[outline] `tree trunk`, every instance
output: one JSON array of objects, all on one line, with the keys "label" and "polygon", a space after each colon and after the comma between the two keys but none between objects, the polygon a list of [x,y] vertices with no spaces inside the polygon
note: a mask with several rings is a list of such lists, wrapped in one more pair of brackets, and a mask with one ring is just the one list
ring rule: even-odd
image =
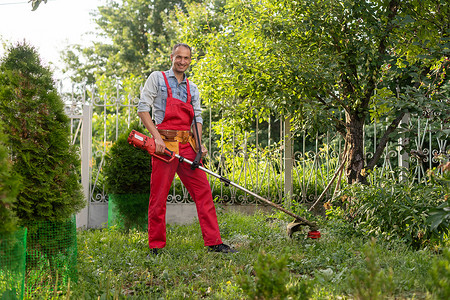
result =
[{"label": "tree trunk", "polygon": [[364,116],[359,116],[359,113],[355,113],[353,114],[346,114],[346,141],[348,144],[348,157],[346,169],[346,174],[348,183],[351,184],[358,182],[362,183],[367,184],[367,178],[361,174],[365,164],[364,153],[364,147],[363,130],[365,118]]}]

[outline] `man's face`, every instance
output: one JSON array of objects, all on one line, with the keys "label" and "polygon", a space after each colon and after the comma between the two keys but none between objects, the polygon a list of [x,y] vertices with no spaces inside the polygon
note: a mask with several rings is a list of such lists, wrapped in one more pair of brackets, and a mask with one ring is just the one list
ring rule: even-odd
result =
[{"label": "man's face", "polygon": [[174,72],[179,73],[184,73],[188,68],[191,62],[191,54],[189,49],[185,47],[181,46],[179,46],[170,57],[172,62],[172,68]]}]

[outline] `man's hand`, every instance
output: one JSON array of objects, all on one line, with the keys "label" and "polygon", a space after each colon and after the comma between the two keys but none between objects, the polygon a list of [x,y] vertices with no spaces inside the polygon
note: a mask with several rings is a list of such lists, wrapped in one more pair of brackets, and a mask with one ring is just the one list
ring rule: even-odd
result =
[{"label": "man's hand", "polygon": [[142,121],[144,125],[150,133],[153,138],[154,138],[155,142],[155,153],[158,154],[164,154],[164,151],[166,147],[164,142],[161,137],[155,125],[152,120],[150,115],[149,112],[138,112],[138,114]]},{"label": "man's hand", "polygon": [[208,153],[208,149],[203,145],[201,145],[202,158],[203,156],[204,158],[207,154]]},{"label": "man's hand", "polygon": [[164,153],[166,146],[161,136],[159,136],[154,138],[155,142],[155,153],[158,154],[164,154]]}]

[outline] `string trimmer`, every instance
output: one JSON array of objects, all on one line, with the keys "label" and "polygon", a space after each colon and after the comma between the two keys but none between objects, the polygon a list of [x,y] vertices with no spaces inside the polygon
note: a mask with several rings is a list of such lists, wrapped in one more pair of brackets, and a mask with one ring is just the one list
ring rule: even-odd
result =
[{"label": "string trimmer", "polygon": [[[200,165],[197,165],[199,169],[217,178],[227,186],[231,185],[247,193],[277,209],[293,217],[295,220],[287,225],[287,235],[291,238],[293,233],[300,230],[301,226],[308,226],[310,230],[308,234],[308,238],[316,239],[320,237],[317,224],[299,216],[274,203],[243,187],[233,182],[226,178],[207,169]],[[128,138],[129,144],[146,151],[151,155],[168,163],[169,162],[176,158],[181,162],[185,162],[192,166],[193,162],[165,148],[163,155],[155,153],[155,140],[135,130],[132,130]]]}]

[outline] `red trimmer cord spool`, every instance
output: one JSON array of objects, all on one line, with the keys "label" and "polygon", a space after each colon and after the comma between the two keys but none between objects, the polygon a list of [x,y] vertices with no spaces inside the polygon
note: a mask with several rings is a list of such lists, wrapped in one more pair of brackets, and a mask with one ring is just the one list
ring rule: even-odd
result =
[{"label": "red trimmer cord spool", "polygon": [[321,237],[320,231],[309,231],[308,234],[308,238],[315,239],[317,239]]}]

